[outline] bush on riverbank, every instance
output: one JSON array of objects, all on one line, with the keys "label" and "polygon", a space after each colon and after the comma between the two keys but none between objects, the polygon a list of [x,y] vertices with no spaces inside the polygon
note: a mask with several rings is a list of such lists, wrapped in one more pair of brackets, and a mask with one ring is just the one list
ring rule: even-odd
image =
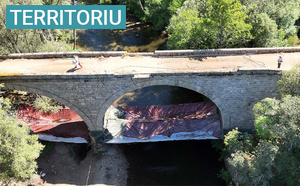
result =
[{"label": "bush on riverbank", "polygon": [[300,170],[300,104],[299,89],[300,85],[299,76],[300,69],[299,66],[288,72],[285,72],[279,81],[278,91],[284,95],[280,101],[274,98],[267,98],[258,103],[254,106],[255,124],[255,133],[251,134],[242,133],[235,129],[225,135],[224,143],[225,147],[223,153],[227,154],[226,159],[233,181],[238,184],[245,185],[300,185],[300,180],[299,176]]},{"label": "bush on riverbank", "polygon": [[41,96],[37,95],[37,97],[33,104],[35,109],[43,113],[57,113],[60,109],[64,108],[62,106],[58,104],[53,100],[47,97],[43,96]]},{"label": "bush on riverbank", "polygon": [[8,99],[0,98],[0,181],[4,183],[8,183],[13,180],[16,181],[23,181],[28,179],[32,177],[36,170],[37,166],[35,161],[39,156],[40,152],[44,146],[37,142],[38,136],[34,135],[29,135],[29,128],[21,124],[16,118],[11,108],[11,104]]},{"label": "bush on riverbank", "polygon": [[139,1],[133,0],[122,0],[124,1],[119,1],[120,4],[124,4],[126,5],[128,10],[134,13],[140,20],[152,23],[154,28],[158,30],[163,30],[169,23],[170,19],[176,12],[178,8],[180,8],[185,0],[137,0]]}]

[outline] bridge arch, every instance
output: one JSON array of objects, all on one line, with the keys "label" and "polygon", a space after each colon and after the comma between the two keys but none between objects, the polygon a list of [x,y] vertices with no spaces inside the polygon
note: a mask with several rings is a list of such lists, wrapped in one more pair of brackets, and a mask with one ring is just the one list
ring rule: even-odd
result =
[{"label": "bridge arch", "polygon": [[115,101],[127,93],[132,92],[138,89],[141,89],[146,87],[155,86],[171,86],[185,88],[194,91],[207,97],[208,98],[218,107],[221,120],[221,129],[223,129],[224,125],[228,125],[229,122],[227,117],[226,116],[226,105],[222,104],[221,100],[214,96],[213,92],[208,89],[204,87],[199,86],[182,81],[175,80],[173,81],[168,80],[167,82],[163,80],[155,81],[151,81],[147,80],[149,81],[143,81],[135,83],[130,86],[129,87],[117,90],[115,94],[111,95],[102,106],[99,111],[97,117],[96,123],[97,127],[97,129],[103,131],[104,129],[103,124],[104,126],[104,120],[105,114],[107,110],[113,103]]},{"label": "bridge arch", "polygon": [[15,85],[5,85],[6,88],[10,90],[17,90],[24,91],[32,93],[40,94],[41,95],[46,96],[67,106],[68,107],[81,117],[86,124],[90,131],[96,130],[95,129],[95,127],[90,120],[85,114],[85,113],[80,110],[80,109],[70,102],[64,99],[59,96],[49,92],[35,88],[34,88],[27,86],[19,85],[13,84]]}]

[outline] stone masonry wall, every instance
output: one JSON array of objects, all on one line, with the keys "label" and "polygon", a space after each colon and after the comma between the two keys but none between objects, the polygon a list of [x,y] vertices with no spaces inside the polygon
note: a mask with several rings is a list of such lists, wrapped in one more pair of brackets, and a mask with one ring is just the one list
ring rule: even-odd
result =
[{"label": "stone masonry wall", "polygon": [[182,87],[193,90],[206,96],[212,100],[218,107],[221,114],[222,124],[222,128],[225,132],[233,128],[238,127],[242,130],[249,130],[253,129],[253,119],[252,109],[254,104],[266,97],[277,97],[277,94],[270,92],[277,87],[277,81],[279,76],[278,71],[259,70],[253,71],[244,71],[220,73],[205,73],[183,74],[153,74],[149,77],[137,78],[132,75],[69,75],[65,74],[57,75],[35,75],[13,76],[0,77],[0,83],[4,83],[8,89],[17,90],[21,90],[44,95],[62,103],[69,107],[82,117],[88,126],[90,131],[102,131],[103,127],[104,114],[109,106],[117,99],[124,94],[140,88],[156,85],[166,85]]}]

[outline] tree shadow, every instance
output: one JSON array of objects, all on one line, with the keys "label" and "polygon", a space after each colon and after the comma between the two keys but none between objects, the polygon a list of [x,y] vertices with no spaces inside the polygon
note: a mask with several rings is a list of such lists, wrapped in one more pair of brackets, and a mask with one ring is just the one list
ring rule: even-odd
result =
[{"label": "tree shadow", "polygon": [[172,55],[174,56],[170,55],[169,56],[167,55],[163,56],[157,55],[151,56],[154,58],[170,58],[174,57],[183,58],[188,58],[189,60],[202,61],[206,60],[209,58],[207,57],[214,58],[221,57],[224,55],[217,55],[201,54],[184,54],[180,55]]},{"label": "tree shadow", "polygon": [[193,60],[202,61],[207,59],[207,56],[203,57],[205,56],[188,56],[190,60]]},{"label": "tree shadow", "polygon": [[140,89],[135,90],[122,96],[113,103],[113,105],[118,106],[140,106],[159,105],[182,104],[187,103],[202,102],[209,99],[205,99],[206,97],[194,91],[185,88],[173,86],[157,85],[155,86],[151,86]]}]

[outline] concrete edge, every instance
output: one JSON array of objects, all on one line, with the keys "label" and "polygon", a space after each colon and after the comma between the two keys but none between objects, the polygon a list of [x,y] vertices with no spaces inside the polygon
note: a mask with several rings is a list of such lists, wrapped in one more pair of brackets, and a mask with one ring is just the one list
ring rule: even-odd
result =
[{"label": "concrete edge", "polygon": [[73,57],[73,55],[77,55],[80,57],[121,57],[129,56],[132,57],[142,56],[159,57],[205,57],[216,56],[239,55],[263,54],[272,53],[285,53],[300,52],[300,47],[274,47],[272,48],[239,48],[217,49],[183,50],[157,50],[153,52],[128,53],[127,51],[98,51],[76,52],[53,52],[31,53],[21,53],[5,55],[0,57],[0,59],[22,59],[20,58],[29,59],[35,59],[56,58],[64,58]]},{"label": "concrete edge", "polygon": [[212,56],[233,55],[255,54],[278,53],[279,53],[300,52],[300,47],[274,47],[270,48],[236,48],[218,49],[214,49],[186,50],[156,50],[155,53],[158,56],[176,56],[185,55],[191,57],[201,57],[201,56],[205,57]]},{"label": "concrete edge", "polygon": [[127,55],[127,51],[88,51],[86,52],[52,52],[32,53],[15,53],[4,56],[0,56],[0,59],[37,59],[56,58],[71,58],[74,56],[72,55],[77,55],[80,57],[118,57]]}]

